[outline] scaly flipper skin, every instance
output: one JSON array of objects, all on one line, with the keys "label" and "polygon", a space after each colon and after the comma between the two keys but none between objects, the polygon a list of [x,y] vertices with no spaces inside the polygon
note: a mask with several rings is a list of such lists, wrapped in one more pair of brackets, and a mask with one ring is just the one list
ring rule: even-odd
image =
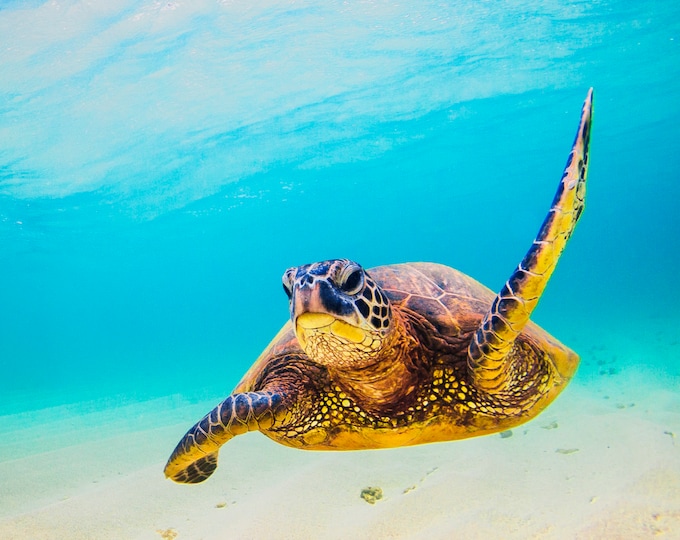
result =
[{"label": "scaly flipper skin", "polygon": [[500,291],[475,334],[468,351],[468,365],[476,385],[489,393],[500,393],[513,383],[511,372],[512,362],[507,361],[516,340],[528,321],[583,210],[587,178],[593,94],[591,87],[584,103],[580,123],[570,155],[551,208],[534,242],[522,261]]},{"label": "scaly flipper skin", "polygon": [[278,416],[285,415],[282,395],[268,392],[247,392],[229,396],[189,430],[178,444],[169,459],[165,469],[165,476],[181,483],[199,483],[207,479],[216,469],[219,448],[235,436],[251,431],[272,428]]}]

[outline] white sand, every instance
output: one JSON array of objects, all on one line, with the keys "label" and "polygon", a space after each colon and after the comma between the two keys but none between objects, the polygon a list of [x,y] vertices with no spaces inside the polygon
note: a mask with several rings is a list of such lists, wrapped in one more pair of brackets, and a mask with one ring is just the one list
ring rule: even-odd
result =
[{"label": "white sand", "polygon": [[[95,539],[350,538],[466,538],[580,538],[680,538],[680,393],[676,382],[657,380],[650,373],[626,371],[574,384],[541,416],[504,439],[497,435],[461,441],[384,451],[328,453],[307,452],[285,448],[255,433],[236,438],[222,449],[218,471],[207,483],[195,486],[176,485],[162,476],[164,462],[185,430],[215,403],[188,404],[174,397],[102,410],[92,404],[76,409],[62,408],[0,419],[0,539]],[[385,497],[372,506],[359,497],[362,487],[381,486]]]}]

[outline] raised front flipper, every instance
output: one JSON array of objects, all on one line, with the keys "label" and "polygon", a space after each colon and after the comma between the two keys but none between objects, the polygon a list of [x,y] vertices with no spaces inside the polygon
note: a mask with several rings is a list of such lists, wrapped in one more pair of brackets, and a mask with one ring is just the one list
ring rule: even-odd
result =
[{"label": "raised front flipper", "polygon": [[516,339],[529,319],[584,208],[585,188],[588,166],[589,141],[592,118],[592,102],[593,92],[590,88],[583,106],[579,128],[560,183],[549,212],[534,242],[522,261],[503,287],[474,335],[468,350],[468,366],[477,387],[491,393],[503,392],[511,382],[511,363],[506,360]]},{"label": "raised front flipper", "polygon": [[219,448],[235,436],[251,431],[271,428],[279,417],[285,414],[283,403],[285,398],[282,394],[267,392],[248,392],[231,395],[227,398],[188,431],[175,448],[165,467],[165,476],[179,483],[200,483],[207,479],[216,469]]}]

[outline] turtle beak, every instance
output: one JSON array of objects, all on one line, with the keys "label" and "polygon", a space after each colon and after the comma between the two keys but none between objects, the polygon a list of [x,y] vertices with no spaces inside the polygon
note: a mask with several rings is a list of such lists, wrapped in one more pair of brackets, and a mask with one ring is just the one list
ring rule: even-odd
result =
[{"label": "turtle beak", "polygon": [[[298,319],[303,315],[313,313],[321,314],[325,311],[322,304],[317,291],[313,288],[296,286],[291,301],[291,321],[297,326]],[[312,318],[307,324],[313,325]]]},{"label": "turtle beak", "polygon": [[331,315],[325,313],[307,312],[297,317],[296,322],[296,328],[303,330],[315,330],[332,324],[336,319]]},{"label": "turtle beak", "polygon": [[296,335],[303,349],[306,349],[309,334],[317,331],[322,328],[331,324],[336,319],[332,316],[324,312],[318,293],[313,288],[307,287],[296,287],[291,302],[291,319],[294,325]]},{"label": "turtle beak", "polygon": [[297,317],[295,324],[295,329],[296,335],[301,346],[305,350],[310,336],[321,334],[331,334],[349,343],[360,343],[366,339],[366,334],[359,328],[326,313],[306,312]]},{"label": "turtle beak", "polygon": [[323,331],[323,327],[329,327],[335,321],[334,317],[328,314],[322,313],[306,312],[298,316],[295,321],[295,332],[299,342],[303,349],[306,349],[306,345],[308,341],[308,336],[318,331]]}]

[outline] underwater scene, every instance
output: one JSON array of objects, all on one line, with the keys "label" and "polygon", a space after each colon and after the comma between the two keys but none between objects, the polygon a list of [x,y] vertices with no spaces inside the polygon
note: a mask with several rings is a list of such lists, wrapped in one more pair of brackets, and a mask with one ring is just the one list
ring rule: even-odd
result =
[{"label": "underwater scene", "polygon": [[[457,539],[609,539],[680,538],[680,6],[675,1],[565,0],[500,2],[294,1],[0,1],[0,539]],[[529,249],[551,207],[579,127],[582,106],[590,88],[594,88],[585,208],[569,241],[530,319],[581,357],[571,382],[544,411],[526,422],[478,437],[385,449],[317,452],[292,448],[253,431],[223,445],[217,470],[203,483],[181,484],[165,478],[166,462],[186,432],[231,393],[292,314],[282,277],[288,268],[331,259],[350,259],[364,267],[430,261],[458,269],[498,294]],[[191,452],[206,453],[197,438]]]}]

